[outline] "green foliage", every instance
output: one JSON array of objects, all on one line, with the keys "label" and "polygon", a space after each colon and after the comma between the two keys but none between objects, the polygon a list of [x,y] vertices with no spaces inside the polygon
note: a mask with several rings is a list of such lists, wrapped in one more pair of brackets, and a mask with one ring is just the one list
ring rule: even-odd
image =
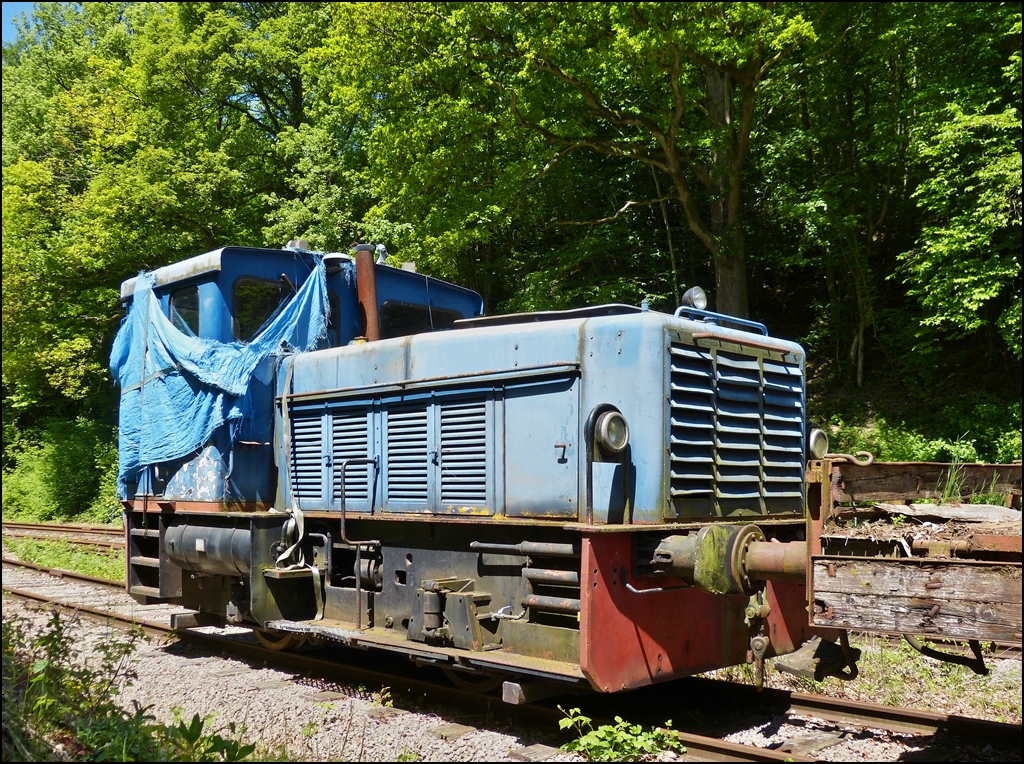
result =
[{"label": "green foliage", "polygon": [[[878,461],[912,461],[1008,463],[1021,457],[1021,405],[1017,403],[1001,409],[989,403],[980,403],[968,410],[963,406],[946,406],[939,416],[929,417],[927,423],[892,423],[882,416],[835,416],[824,419],[828,424],[832,452],[851,453],[862,450],[872,452]],[[932,431],[930,435],[921,431],[927,429]]]},{"label": "green foliage", "polygon": [[25,434],[10,443],[5,440],[5,463],[11,465],[3,471],[3,513],[6,518],[44,521],[65,520],[73,517],[92,522],[109,522],[121,514],[116,499],[116,481],[117,459],[111,428],[80,416],[75,421],[51,420],[45,422],[35,438]]},{"label": "green foliage", "polygon": [[5,761],[71,760],[112,761],[240,761],[248,759],[256,749],[235,739],[235,725],[229,725],[230,738],[206,729],[210,721],[196,715],[186,722],[179,718],[171,726],[156,723],[148,710],[135,705],[132,711],[123,710],[115,701],[120,689],[135,678],[132,656],[142,638],[141,630],[112,634],[111,638],[99,642],[88,665],[75,651],[71,623],[55,611],[43,631],[31,636],[24,622],[5,614],[2,629],[3,679],[3,757]]},{"label": "green foliage", "polygon": [[1020,55],[1021,15],[1019,11],[1005,20],[1002,34],[1019,42],[1003,72],[1007,92],[1016,93],[1007,104],[996,87],[968,98],[958,97],[922,120],[922,137],[916,149],[930,170],[914,194],[928,216],[918,248],[903,255],[910,294],[918,297],[928,312],[922,320],[923,326],[951,326],[966,334],[995,319],[1004,341],[1019,360],[1022,352],[1021,321],[1021,163],[1020,136],[1022,127]]},{"label": "green foliage", "polygon": [[582,714],[578,708],[567,710],[559,706],[565,717],[558,722],[561,730],[572,729],[579,737],[562,746],[562,750],[582,754],[587,761],[636,761],[664,750],[685,753],[686,749],[671,732],[672,721],[665,722],[667,730],[657,729],[645,731],[641,725],[633,725],[616,716],[614,725],[602,725],[594,729],[591,718]]}]

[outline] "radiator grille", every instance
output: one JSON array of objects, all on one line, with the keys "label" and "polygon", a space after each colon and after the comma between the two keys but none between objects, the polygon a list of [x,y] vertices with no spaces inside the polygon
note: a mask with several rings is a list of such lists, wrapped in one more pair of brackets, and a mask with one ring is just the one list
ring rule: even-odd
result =
[{"label": "radiator grille", "polygon": [[440,446],[441,454],[440,499],[442,504],[481,505],[486,503],[487,495],[487,407],[484,401],[444,405],[440,411]]},{"label": "radiator grille", "polygon": [[[365,459],[369,457],[369,433],[370,425],[366,411],[358,411],[347,413],[334,413],[332,419],[332,452],[333,456],[332,483],[332,501],[341,501],[341,466],[344,461],[350,459]],[[352,464],[345,471],[345,494],[346,504],[366,502],[369,494],[369,465]]]},{"label": "radiator grille", "polygon": [[387,415],[387,489],[389,501],[427,503],[429,493],[428,470],[428,414],[425,408],[411,409],[391,409]]},{"label": "radiator grille", "polygon": [[713,350],[673,343],[670,348],[670,493],[673,500],[702,499],[735,509],[738,505],[761,511],[800,511],[803,476],[803,381],[799,366],[720,350]]},{"label": "radiator grille", "polygon": [[314,415],[292,417],[291,446],[291,470],[292,494],[296,500],[318,501],[322,499],[323,466],[322,443],[322,416],[318,413]]}]

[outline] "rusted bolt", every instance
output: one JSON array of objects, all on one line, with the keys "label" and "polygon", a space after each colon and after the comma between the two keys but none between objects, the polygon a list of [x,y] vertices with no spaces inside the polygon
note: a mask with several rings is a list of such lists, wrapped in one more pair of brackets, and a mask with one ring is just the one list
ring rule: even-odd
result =
[{"label": "rusted bolt", "polygon": [[936,604],[931,608],[927,618],[933,618],[939,613],[940,609],[940,605]]},{"label": "rusted bolt", "polygon": [[836,569],[834,563],[829,563],[827,567],[827,573],[828,577],[836,577]]}]

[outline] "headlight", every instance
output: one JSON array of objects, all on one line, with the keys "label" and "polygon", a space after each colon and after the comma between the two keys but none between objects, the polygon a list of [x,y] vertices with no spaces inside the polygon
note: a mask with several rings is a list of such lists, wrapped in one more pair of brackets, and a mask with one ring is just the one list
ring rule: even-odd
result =
[{"label": "headlight", "polygon": [[687,290],[682,297],[682,305],[702,310],[706,309],[708,303],[706,294],[703,289],[698,286],[694,286]]},{"label": "headlight", "polygon": [[809,429],[808,440],[808,458],[823,459],[829,450],[829,443],[827,435],[822,429],[813,426]]},{"label": "headlight", "polygon": [[629,438],[629,428],[622,414],[616,411],[609,411],[600,415],[597,421],[596,428],[597,440],[602,450],[610,454],[619,454],[627,447]]}]

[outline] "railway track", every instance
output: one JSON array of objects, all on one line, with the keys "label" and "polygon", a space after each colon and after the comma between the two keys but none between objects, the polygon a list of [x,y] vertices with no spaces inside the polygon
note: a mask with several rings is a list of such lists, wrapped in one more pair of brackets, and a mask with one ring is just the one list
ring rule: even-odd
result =
[{"label": "railway track", "polygon": [[77,545],[90,546],[102,549],[123,549],[125,545],[122,529],[109,526],[97,526],[74,524],[30,523],[4,522],[2,526],[3,535],[10,538],[38,540],[61,540]]},{"label": "railway track", "polygon": [[[224,653],[254,664],[262,664],[347,685],[386,686],[394,692],[479,712],[482,701],[487,703],[489,714],[554,729],[563,715],[553,701],[521,706],[509,706],[493,698],[415,677],[409,665],[367,669],[361,654],[355,658],[363,665],[352,665],[334,655],[331,660],[318,656],[316,650],[295,653],[273,651],[235,637],[172,627],[167,615],[151,617],[150,611],[128,615],[31,590],[4,585],[4,595],[98,618],[141,627],[148,633],[166,639],[179,638],[214,653]],[[630,705],[631,722],[653,723],[646,718],[663,720],[683,697],[715,698],[729,708],[769,707],[795,717],[803,717],[844,726],[886,730],[896,733],[929,736],[942,732],[1018,751],[1021,747],[1021,726],[779,690],[756,693],[752,687],[693,677],[631,694]],[[775,750],[728,742],[684,729],[672,731],[688,749],[687,760],[722,761],[818,761],[793,750]],[[624,698],[590,695],[568,700],[596,720],[620,714]],[[15,566],[104,589],[124,589],[121,583],[4,559],[4,566]]]}]

